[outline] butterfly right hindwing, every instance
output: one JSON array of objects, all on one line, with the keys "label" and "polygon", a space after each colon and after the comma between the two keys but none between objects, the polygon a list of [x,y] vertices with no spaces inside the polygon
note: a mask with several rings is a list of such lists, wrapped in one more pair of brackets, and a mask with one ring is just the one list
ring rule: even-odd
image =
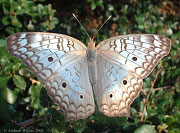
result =
[{"label": "butterfly right hindwing", "polygon": [[132,75],[118,64],[114,63],[111,59],[105,56],[98,52],[97,56],[97,60],[98,64],[97,65],[97,69],[98,81],[94,89],[97,101],[99,111],[104,114],[110,117],[121,116],[129,116],[129,109],[130,105],[138,95],[142,88],[142,80],[140,77],[136,77]]}]

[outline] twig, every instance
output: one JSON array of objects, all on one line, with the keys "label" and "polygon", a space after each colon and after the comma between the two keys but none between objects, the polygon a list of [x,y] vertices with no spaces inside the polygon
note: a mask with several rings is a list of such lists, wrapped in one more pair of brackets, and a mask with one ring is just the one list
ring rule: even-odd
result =
[{"label": "twig", "polygon": [[141,92],[143,95],[147,95],[147,94],[142,88]]},{"label": "twig", "polygon": [[40,85],[42,83],[39,81],[35,80],[31,78],[30,77],[30,82],[31,80],[32,84],[35,84]]},{"label": "twig", "polygon": [[144,113],[148,103],[149,98],[151,93],[154,89],[155,82],[157,81],[159,75],[161,70],[162,70],[162,65],[160,65],[160,68],[157,72],[155,76],[155,78],[151,83],[151,88],[148,94],[147,93],[147,98],[145,100],[143,109],[141,113],[141,117],[140,122],[143,122],[144,120]]},{"label": "twig", "polygon": [[[23,121],[24,122],[22,122],[16,124],[22,127],[25,127],[29,125],[34,124],[36,122],[47,119],[48,118],[51,116],[50,114],[46,114],[40,117],[31,118],[31,119]],[[58,112],[60,109],[58,105],[56,109]],[[35,114],[34,116],[36,116]]]},{"label": "twig", "polygon": [[47,117],[50,117],[47,115],[42,116],[37,118],[32,118],[28,120],[18,123],[16,124],[22,127],[25,127],[34,123],[42,120],[47,119]]},{"label": "twig", "polygon": [[165,87],[160,87],[152,89],[155,91],[161,90],[162,89],[173,88],[175,86],[163,86]]},{"label": "twig", "polygon": [[[154,91],[158,91],[158,90],[170,88],[172,89],[176,86],[165,86],[163,87],[153,88]],[[143,88],[145,89],[143,91],[142,89],[141,92],[143,95],[147,95],[148,94],[144,91],[145,90],[149,89],[147,88]]]},{"label": "twig", "polygon": [[[32,84],[35,84],[40,85],[41,83],[41,82],[34,79],[30,78],[30,82],[31,80]],[[45,85],[42,86],[45,87]]]}]

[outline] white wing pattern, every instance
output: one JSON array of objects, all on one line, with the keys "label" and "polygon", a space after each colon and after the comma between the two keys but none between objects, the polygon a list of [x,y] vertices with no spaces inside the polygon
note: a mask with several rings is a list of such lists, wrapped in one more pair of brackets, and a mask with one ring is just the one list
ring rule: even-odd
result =
[{"label": "white wing pattern", "polygon": [[[88,48],[81,42],[69,36],[60,34],[37,32],[31,32],[27,33],[17,33],[8,37],[7,40],[7,47],[10,54],[19,58],[23,61],[32,72],[44,82],[49,96],[52,98],[53,102],[59,105],[64,110],[66,121],[82,119],[86,118],[94,113],[94,102],[92,86],[97,100],[98,107],[100,112],[110,117],[119,116],[129,116],[129,109],[130,105],[138,95],[142,89],[143,79],[150,74],[162,57],[163,57],[169,54],[171,43],[170,39],[159,35],[149,34],[139,34],[125,35],[113,37],[103,41],[95,48],[93,41],[88,44]],[[92,80],[89,75],[91,75],[94,74]],[[91,84],[89,80],[95,81]],[[91,59],[89,63],[88,59]]]},{"label": "white wing pattern", "polygon": [[36,32],[30,32],[28,33],[17,33],[8,37],[6,41],[7,41],[7,46],[9,53],[21,59],[35,75],[39,77],[43,81],[45,82],[45,85],[48,91],[48,95],[52,97],[53,101],[59,105],[65,112],[66,117],[66,121],[72,120],[76,120],[86,118],[94,112],[94,102],[92,88],[88,79],[88,73],[86,53],[86,49],[87,49],[85,45],[79,41],[71,37],[65,35],[59,34],[46,33]]},{"label": "white wing pattern", "polygon": [[126,35],[113,37],[102,42],[97,46],[97,72],[98,80],[97,85],[94,89],[96,95],[99,111],[104,114],[111,117],[129,115],[129,107],[130,105],[138,95],[142,88],[143,80],[155,67],[158,62],[159,62],[161,58],[169,54],[171,43],[170,39],[162,36],[157,35],[145,34],[136,34],[134,35]]}]

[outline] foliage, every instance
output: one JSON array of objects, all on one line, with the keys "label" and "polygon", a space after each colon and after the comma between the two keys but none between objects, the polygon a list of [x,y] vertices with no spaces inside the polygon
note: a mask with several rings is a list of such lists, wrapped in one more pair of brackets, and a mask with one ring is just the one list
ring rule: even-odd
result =
[{"label": "foliage", "polygon": [[[29,31],[45,31],[54,29],[56,24],[58,23],[58,21],[56,17],[54,17],[55,10],[53,9],[52,8],[51,4],[45,5],[40,4],[42,3],[38,3],[38,4],[33,1],[29,0],[17,0],[19,1],[13,0],[8,1],[6,0],[1,0],[0,2],[1,6],[0,10],[1,10],[0,16],[1,20],[0,24],[1,26],[0,30],[3,31],[5,35],[10,34],[12,34],[16,32]],[[43,1],[45,0],[40,0]]]},{"label": "foliage", "polygon": [[[60,1],[56,0],[51,1],[39,0],[41,1],[23,0],[9,0],[11,1],[1,0],[0,5],[0,53],[0,131],[3,132],[14,130],[18,130],[42,132],[52,131],[53,132],[91,132],[95,131],[100,132],[133,132],[137,133],[142,132],[168,132],[173,133],[180,132],[180,52],[180,30],[180,17],[179,13],[180,3],[176,0],[172,1],[168,0],[148,0],[144,1],[132,0],[123,1],[113,0],[88,0],[82,1],[74,0],[69,6],[69,1]],[[144,91],[133,103],[131,107],[131,114],[129,118],[125,117],[119,118],[110,118],[101,114],[97,111],[87,119],[65,123],[63,112],[56,110],[57,106],[53,104],[48,96],[44,87],[34,75],[17,59],[9,55],[5,45],[5,37],[16,32],[31,31],[40,31],[59,32],[64,34],[68,34],[86,43],[88,39],[83,30],[72,16],[73,11],[76,14],[87,30],[92,36],[108,16],[112,14],[112,19],[102,28],[96,36],[97,42],[112,36],[120,34],[139,33],[151,33],[162,34],[172,39],[172,47],[170,55],[162,60],[152,74],[145,79],[143,87]],[[143,101],[147,98],[147,95],[153,86],[153,89],[148,100],[145,110]],[[157,79],[155,77],[160,67],[161,69]],[[155,85],[150,84],[155,80]],[[144,116],[142,120],[142,115]]]}]

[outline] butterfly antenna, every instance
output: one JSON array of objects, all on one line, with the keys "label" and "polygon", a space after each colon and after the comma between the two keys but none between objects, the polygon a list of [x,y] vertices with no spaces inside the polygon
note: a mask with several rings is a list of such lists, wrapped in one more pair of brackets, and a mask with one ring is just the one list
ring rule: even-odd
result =
[{"label": "butterfly antenna", "polygon": [[111,20],[112,15],[110,15],[104,22],[97,31],[94,35],[92,39],[93,41],[94,39],[95,38],[97,34],[100,30],[106,23],[110,18]]},{"label": "butterfly antenna", "polygon": [[90,41],[92,40],[84,27],[75,15],[74,13],[72,14],[75,19],[76,19],[83,29],[87,35]]}]

